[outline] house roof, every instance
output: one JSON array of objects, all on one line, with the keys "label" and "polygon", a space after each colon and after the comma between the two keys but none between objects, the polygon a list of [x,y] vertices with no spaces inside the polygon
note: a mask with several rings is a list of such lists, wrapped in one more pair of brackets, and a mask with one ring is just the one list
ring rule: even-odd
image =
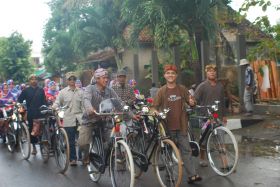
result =
[{"label": "house roof", "polygon": [[114,51],[113,49],[108,47],[108,48],[103,49],[105,50],[99,50],[96,52],[94,52],[90,53],[86,61],[85,62],[85,63],[94,62],[104,61],[106,60],[114,57]]},{"label": "house roof", "polygon": [[273,37],[264,32],[257,26],[248,20],[244,18],[245,19],[238,20],[240,16],[239,13],[230,7],[228,5],[227,10],[227,16],[224,16],[223,22],[224,20],[225,24],[225,29],[226,29],[230,32],[236,33],[240,32],[244,34],[245,34],[247,42],[248,41],[258,41],[265,38],[271,38]]}]

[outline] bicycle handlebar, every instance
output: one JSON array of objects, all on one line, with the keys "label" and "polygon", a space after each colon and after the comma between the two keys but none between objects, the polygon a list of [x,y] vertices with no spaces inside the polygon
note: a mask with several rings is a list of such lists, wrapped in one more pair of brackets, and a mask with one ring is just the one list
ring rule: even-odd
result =
[{"label": "bicycle handlebar", "polygon": [[119,115],[123,115],[124,113],[125,112],[120,112],[106,113],[101,113],[94,111],[95,114],[99,116],[110,116]]}]

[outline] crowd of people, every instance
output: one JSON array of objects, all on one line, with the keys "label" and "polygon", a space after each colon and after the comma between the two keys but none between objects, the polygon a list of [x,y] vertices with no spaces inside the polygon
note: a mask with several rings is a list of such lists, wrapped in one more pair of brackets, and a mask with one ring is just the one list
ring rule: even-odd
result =
[{"label": "crowd of people", "polygon": [[[14,86],[13,81],[9,80],[1,85],[0,100],[3,103],[11,101],[22,103],[25,99],[27,107],[27,118],[30,131],[32,131],[34,120],[42,117],[39,111],[40,105],[48,105],[54,109],[63,106],[68,106],[64,116],[63,123],[69,139],[70,149],[70,165],[75,167],[80,159],[84,165],[89,164],[88,152],[91,139],[93,126],[101,121],[95,114],[101,101],[108,98],[115,98],[132,106],[140,92],[136,87],[136,82],[134,79],[127,81],[127,74],[124,70],[118,71],[116,80],[109,82],[109,75],[107,69],[99,68],[95,72],[90,85],[83,87],[81,82],[73,71],[66,74],[67,86],[60,90],[56,82],[46,79],[44,88],[38,87],[38,79],[36,75],[32,74],[29,78],[29,82],[28,87],[24,84]],[[167,84],[157,89],[154,83],[151,89],[151,95],[153,99],[152,109],[157,113],[167,107],[171,109],[167,116],[166,120],[168,134],[176,144],[181,152],[184,164],[185,171],[188,176],[188,182],[193,183],[202,180],[202,177],[198,174],[194,164],[190,146],[188,142],[187,134],[188,116],[184,109],[186,103],[190,106],[195,106],[196,104],[207,105],[211,104],[216,100],[220,100],[223,122],[227,122],[224,112],[224,95],[225,91],[223,85],[217,81],[216,65],[207,65],[205,68],[206,80],[199,85],[195,92],[190,93],[186,87],[177,83],[177,68],[174,64],[164,66],[164,77]],[[38,138],[31,135],[31,142],[33,146],[32,154],[37,155],[36,145]],[[201,159],[200,166],[207,167],[205,152],[202,146]],[[138,120],[140,116],[130,113],[130,119]],[[78,154],[76,151],[76,144],[78,143],[80,150]],[[109,135],[105,131],[105,140]]]}]

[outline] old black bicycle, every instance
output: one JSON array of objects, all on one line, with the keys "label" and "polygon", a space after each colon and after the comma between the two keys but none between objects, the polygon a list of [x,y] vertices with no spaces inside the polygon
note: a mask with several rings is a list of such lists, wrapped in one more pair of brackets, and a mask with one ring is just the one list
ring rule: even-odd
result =
[{"label": "old black bicycle", "polygon": [[200,137],[198,141],[196,141],[191,124],[188,125],[188,133],[191,149],[192,147],[192,152],[194,156],[199,156],[199,151],[201,147],[205,147],[208,160],[212,169],[219,175],[223,176],[227,176],[236,170],[237,165],[238,161],[238,145],[236,141],[235,137],[231,131],[223,125],[219,118],[218,111],[218,107],[219,101],[215,101],[215,104],[206,106],[200,106],[198,105],[194,108],[188,108],[187,111],[189,114],[193,114],[195,109],[201,109],[206,110],[207,115],[203,116],[191,116],[199,119],[202,130]]},{"label": "old black bicycle", "polygon": [[140,177],[142,173],[147,171],[150,164],[152,164],[154,170],[158,180],[161,186],[174,186],[179,187],[182,179],[182,160],[178,149],[173,141],[167,137],[166,138],[163,122],[169,110],[167,109],[157,115],[150,113],[148,106],[143,106],[141,112],[142,120],[138,122],[135,121],[132,126],[128,128],[129,133],[127,139],[129,145],[132,153],[135,165],[135,174],[136,178]]},{"label": "old black bicycle", "polygon": [[41,126],[41,134],[39,137],[39,142],[41,154],[44,161],[44,163],[48,161],[51,153],[53,153],[55,157],[56,162],[60,173],[64,173],[67,171],[69,164],[70,148],[67,134],[61,123],[62,117],[63,119],[62,113],[64,109],[65,111],[65,107],[61,107],[56,110],[53,110],[44,105],[40,107],[40,111],[45,117],[41,119],[39,119]]},{"label": "old black bicycle", "polygon": [[[99,112],[95,114],[102,118],[106,118],[95,124],[93,131],[92,138],[92,143],[90,144],[89,157],[90,162],[87,167],[89,175],[92,181],[98,182],[100,178],[105,172],[107,166],[109,166],[109,171],[111,180],[113,187],[134,187],[134,165],[132,155],[129,146],[127,145],[125,136],[120,131],[122,120],[124,113],[122,112],[116,112],[116,109],[121,105],[119,101],[115,99],[106,99],[100,103]],[[124,107],[124,111],[128,109]],[[108,139],[104,143],[104,139]]]}]

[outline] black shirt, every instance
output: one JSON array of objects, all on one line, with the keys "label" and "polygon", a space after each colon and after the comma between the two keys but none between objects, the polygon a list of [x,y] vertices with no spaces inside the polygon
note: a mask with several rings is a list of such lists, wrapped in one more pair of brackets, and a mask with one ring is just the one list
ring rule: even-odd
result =
[{"label": "black shirt", "polygon": [[39,110],[40,107],[47,104],[45,94],[43,89],[37,86],[38,87],[33,87],[31,86],[23,90],[18,99],[18,102],[22,103],[25,99],[26,100],[27,110],[28,113],[27,114],[28,119],[35,119],[43,117]]}]

